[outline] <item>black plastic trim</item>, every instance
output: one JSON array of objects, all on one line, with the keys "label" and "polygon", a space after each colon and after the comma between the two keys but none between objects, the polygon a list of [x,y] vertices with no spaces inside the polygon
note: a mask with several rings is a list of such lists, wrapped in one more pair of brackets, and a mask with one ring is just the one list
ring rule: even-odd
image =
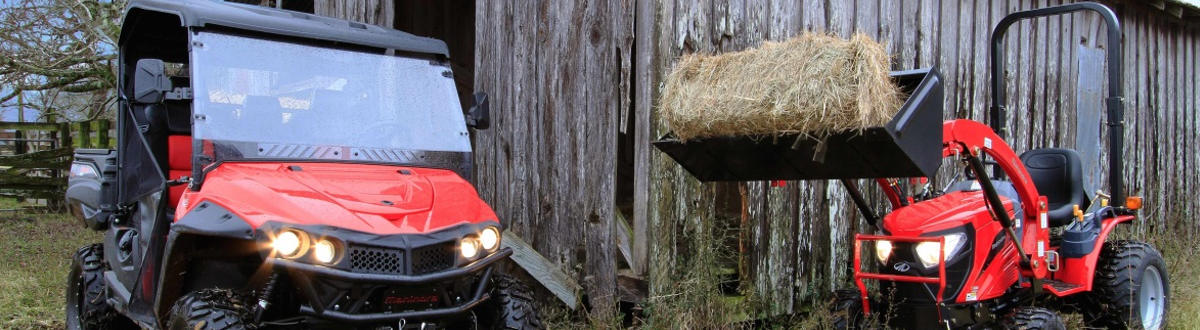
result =
[{"label": "black plastic trim", "polygon": [[[449,57],[449,51],[444,41],[417,36],[407,33],[382,27],[298,12],[230,2],[209,0],[132,0],[126,10],[126,17],[135,9],[171,14],[179,17],[183,26],[199,28],[218,26],[285,36],[341,42],[365,46],[392,49],[416,53],[434,54]],[[122,33],[122,45],[127,37]]]},{"label": "black plastic trim", "polygon": [[[227,209],[217,204],[206,201],[203,201],[171,226],[172,235],[183,234],[194,234],[244,239],[253,239],[254,231],[246,221]],[[170,246],[170,240],[167,245]]]},{"label": "black plastic trim", "polygon": [[512,248],[502,248],[488,256],[464,266],[433,273],[418,275],[376,274],[366,273],[359,273],[291,260],[278,258],[270,258],[265,262],[280,270],[312,274],[353,282],[366,282],[386,284],[419,284],[440,281],[468,275],[478,271],[513,254]]}]

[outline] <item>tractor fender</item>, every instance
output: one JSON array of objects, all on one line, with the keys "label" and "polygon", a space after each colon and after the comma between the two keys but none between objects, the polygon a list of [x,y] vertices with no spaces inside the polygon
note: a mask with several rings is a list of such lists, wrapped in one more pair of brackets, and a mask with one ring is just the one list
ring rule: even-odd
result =
[{"label": "tractor fender", "polygon": [[248,244],[254,244],[254,229],[242,218],[220,205],[209,201],[203,201],[177,221],[172,224],[164,246],[163,259],[158,277],[154,307],[154,311],[158,320],[164,321],[174,301],[181,296],[184,287],[187,268],[191,258],[188,253],[193,251],[192,247],[204,241],[244,241]]},{"label": "tractor fender", "polygon": [[1125,223],[1131,223],[1136,217],[1132,215],[1117,215],[1113,213],[1114,216],[1106,218],[1101,221],[1101,229],[1092,252],[1088,253],[1084,259],[1086,273],[1084,273],[1083,280],[1088,291],[1092,291],[1094,277],[1093,276],[1102,250],[1104,245],[1107,241],[1107,236],[1119,225]]},{"label": "tractor fender", "polygon": [[[1120,224],[1129,223],[1137,218],[1133,215],[1126,215],[1114,213],[1109,213],[1100,220],[1100,230],[1096,238],[1096,242],[1089,253],[1079,258],[1065,258],[1059,271],[1054,274],[1054,279],[1068,283],[1077,284],[1082,286],[1084,290],[1089,292],[1093,290],[1093,284],[1094,276],[1101,252],[1109,234]],[[1061,296],[1071,293],[1059,294],[1055,293]]]}]

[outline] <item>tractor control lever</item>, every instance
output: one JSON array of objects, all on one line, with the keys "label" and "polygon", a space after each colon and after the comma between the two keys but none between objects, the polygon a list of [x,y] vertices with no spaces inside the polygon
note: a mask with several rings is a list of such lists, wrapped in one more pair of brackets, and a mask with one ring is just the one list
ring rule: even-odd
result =
[{"label": "tractor control lever", "polygon": [[1001,224],[1004,228],[1005,232],[1019,252],[1022,267],[1030,267],[1030,261],[1013,229],[1013,221],[1009,216],[998,196],[990,178],[986,174],[984,166],[978,157],[968,154],[965,157],[972,171],[976,174],[976,178],[980,184],[981,189],[984,193],[987,204],[989,204],[994,216]]}]

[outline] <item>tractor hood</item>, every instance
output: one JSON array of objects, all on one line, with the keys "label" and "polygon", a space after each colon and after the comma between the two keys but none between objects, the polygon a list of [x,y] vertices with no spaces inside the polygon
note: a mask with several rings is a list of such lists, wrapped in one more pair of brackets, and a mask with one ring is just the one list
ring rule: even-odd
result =
[{"label": "tractor hood", "polygon": [[376,234],[408,234],[429,233],[461,224],[497,220],[494,212],[478,196],[473,186],[452,171],[437,169],[359,164],[327,163],[224,163],[207,174],[201,191],[184,193],[175,218],[180,219],[190,208],[206,200],[222,205],[256,228],[269,221],[302,225],[323,225]]},{"label": "tractor hood", "polygon": [[[990,220],[991,216],[986,205],[984,194],[980,191],[956,191],[928,200],[923,201],[899,208],[885,216],[883,220],[883,228],[892,235],[912,237],[962,226],[981,218]],[[1012,200],[1003,196],[999,196],[1006,209],[1012,214]]]}]

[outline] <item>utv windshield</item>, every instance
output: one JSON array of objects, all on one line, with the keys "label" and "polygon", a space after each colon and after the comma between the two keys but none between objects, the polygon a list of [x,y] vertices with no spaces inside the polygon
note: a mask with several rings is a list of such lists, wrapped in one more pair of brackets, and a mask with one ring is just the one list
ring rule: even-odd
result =
[{"label": "utv windshield", "polygon": [[450,69],[446,64],[427,58],[418,58],[329,48],[210,32],[201,32],[193,36],[192,66],[194,98],[194,134],[197,150],[217,160],[276,160],[299,159],[410,163],[440,159],[444,162],[464,158],[470,151],[469,139]]}]

